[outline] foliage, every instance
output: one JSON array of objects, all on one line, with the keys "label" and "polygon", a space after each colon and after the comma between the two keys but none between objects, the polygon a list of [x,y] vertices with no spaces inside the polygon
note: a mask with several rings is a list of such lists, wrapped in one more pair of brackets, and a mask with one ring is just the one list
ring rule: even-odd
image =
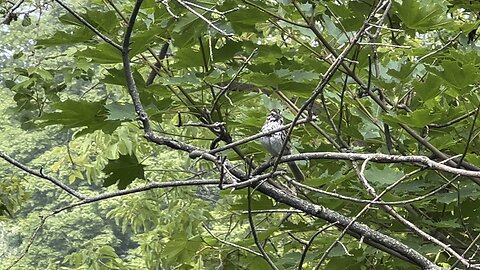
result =
[{"label": "foliage", "polygon": [[[290,140],[299,153],[315,152],[380,153],[406,156],[423,155],[451,166],[476,171],[480,166],[478,129],[480,58],[476,33],[480,6],[474,1],[446,1],[394,0],[373,12],[379,1],[258,1],[254,0],[166,1],[143,0],[128,45],[135,88],[129,85],[120,47],[137,1],[55,1],[42,4],[26,0],[18,10],[9,11],[11,3],[1,2],[2,15],[18,20],[5,21],[2,30],[2,109],[0,151],[41,172],[56,177],[71,188],[91,197],[101,194],[111,194],[159,182],[227,178],[217,164],[187,150],[181,142],[207,151],[258,133],[270,108],[281,108],[288,123],[293,120],[307,100],[317,93],[308,109],[318,117],[316,123],[296,127]],[[34,240],[31,235],[38,228],[39,218],[78,201],[56,185],[24,173],[4,162],[0,182],[0,258],[6,262],[0,269],[13,263],[32,242],[32,247],[14,268],[77,269],[268,269],[272,267],[258,249],[259,242],[278,269],[296,269],[302,260],[304,269],[313,269],[332,243],[337,243],[321,263],[320,269],[412,269],[412,264],[379,249],[366,239],[348,235],[337,241],[340,232],[333,227],[317,232],[333,221],[307,215],[305,208],[289,217],[279,211],[291,209],[284,201],[256,190],[250,199],[253,212],[249,214],[249,188],[220,190],[215,186],[171,187],[95,201],[47,219]],[[362,175],[379,193],[399,179],[404,179],[381,198],[385,201],[417,200],[392,209],[463,256],[477,259],[475,238],[480,232],[478,179],[426,168],[417,171],[419,163],[370,162],[360,163],[344,160],[303,159],[299,164],[307,177],[305,185],[359,199],[370,200],[374,197],[362,184]],[[448,250],[419,235],[378,204],[359,217],[358,221],[409,246],[439,266],[450,267],[457,261]],[[289,194],[354,218],[366,205],[298,188]],[[236,170],[244,170],[251,158],[256,166],[269,158],[258,142],[252,141],[216,154],[220,161],[223,154]],[[136,90],[155,134],[162,138],[163,145],[153,140],[135,98]],[[336,57],[355,41],[336,71],[331,69]],[[255,225],[258,241],[254,240],[249,216]],[[326,87],[319,89],[320,82],[331,76]],[[281,177],[274,181],[291,190]],[[357,31],[364,31],[358,42],[354,39]],[[447,162],[446,157],[458,155],[456,160]]]}]

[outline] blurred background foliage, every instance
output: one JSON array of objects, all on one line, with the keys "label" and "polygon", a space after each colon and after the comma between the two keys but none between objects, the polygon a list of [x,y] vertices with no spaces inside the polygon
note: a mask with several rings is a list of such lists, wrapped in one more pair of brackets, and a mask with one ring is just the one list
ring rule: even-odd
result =
[{"label": "blurred background foliage", "polygon": [[[197,123],[208,113],[211,122],[225,122],[228,135],[220,144],[255,134],[260,130],[266,113],[272,108],[281,108],[289,122],[295,116],[294,106],[287,101],[299,106],[308,98],[330,65],[331,54],[303,19],[314,20],[316,30],[339,53],[363,23],[376,1],[369,0],[313,1],[276,1],[234,0],[188,1],[188,6],[213,22],[213,27],[176,1],[144,0],[135,25],[130,52],[136,82],[155,131],[162,135],[179,139],[207,149],[218,135],[205,128],[178,124]],[[189,159],[187,155],[148,143],[144,138],[127,90],[120,52],[102,40],[55,1],[25,1],[12,18],[8,11],[12,3],[1,1],[0,14],[12,19],[1,26],[0,48],[1,86],[0,150],[29,166],[55,176],[84,194],[91,195],[144,185],[149,181],[164,181],[219,178],[210,163]],[[354,152],[436,156],[400,126],[407,125],[444,153],[451,155],[463,154],[469,163],[480,167],[477,120],[480,54],[476,35],[480,5],[475,1],[395,0],[377,40],[361,40],[390,46],[357,45],[348,55],[348,66],[364,84],[369,83],[389,100],[389,113],[365,95],[353,78],[337,71],[314,108],[327,138],[310,125],[295,130],[292,140],[297,152],[350,150]],[[224,191],[205,186],[152,190],[83,206],[50,218],[40,229],[27,254],[12,269],[269,269],[268,264],[260,257],[225,242],[255,249],[246,214],[246,190]],[[42,217],[58,208],[74,202],[74,198],[45,181],[25,174],[5,162],[0,163],[0,269],[4,269],[20,257],[29,245]],[[466,178],[460,177],[431,197],[395,209],[403,216],[462,253],[479,233],[479,186]],[[254,214],[259,236],[279,269],[296,269],[304,247],[299,239],[308,240],[327,222],[296,214],[280,225],[281,213]],[[91,25],[117,43],[121,42],[134,1],[76,0],[65,3]],[[323,269],[412,269],[410,264],[387,255],[348,236],[329,255]],[[350,162],[313,160],[302,164],[309,185],[353,197],[368,199],[369,195],[358,182]],[[362,222],[409,245],[443,267],[456,262],[439,247],[414,235],[396,220],[377,208],[360,218]],[[454,175],[422,170],[410,177],[385,196],[384,200],[397,201],[424,195],[452,179]],[[404,164],[371,164],[365,175],[377,189],[381,189],[417,168]],[[304,261],[304,269],[313,269],[324,251],[338,236],[338,231],[331,228],[315,239]],[[309,192],[308,200],[353,217],[364,205]],[[258,142],[241,145],[240,150],[259,164],[269,158]],[[256,54],[238,77],[234,87],[215,102],[220,90],[210,85],[228,83],[256,48]],[[283,209],[287,207],[257,193],[253,197],[253,210]],[[153,84],[147,81],[161,49],[167,42],[168,50]],[[240,155],[228,150],[227,157],[243,167]]]}]

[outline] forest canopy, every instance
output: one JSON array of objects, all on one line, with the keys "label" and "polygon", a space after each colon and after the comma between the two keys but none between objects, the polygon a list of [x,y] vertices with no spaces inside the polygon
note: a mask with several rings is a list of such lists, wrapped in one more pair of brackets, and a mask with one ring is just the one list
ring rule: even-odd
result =
[{"label": "forest canopy", "polygon": [[0,269],[417,269],[480,269],[480,199],[479,116],[480,54],[478,35],[480,4],[476,1],[439,0],[131,0],[123,1],[101,0],[47,1],[20,0],[0,2],[1,33],[0,54],[0,112]]}]

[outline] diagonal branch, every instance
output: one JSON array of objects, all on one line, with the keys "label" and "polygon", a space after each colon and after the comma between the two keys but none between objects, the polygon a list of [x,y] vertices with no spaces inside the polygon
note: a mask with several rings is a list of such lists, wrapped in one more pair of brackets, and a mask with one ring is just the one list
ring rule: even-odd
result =
[{"label": "diagonal branch", "polygon": [[122,47],[118,44],[116,43],[108,37],[103,34],[82,17],[60,0],[54,0],[71,14],[78,20],[97,35],[99,37],[107,43],[111,45],[120,51],[122,50]]},{"label": "diagonal branch", "polygon": [[212,108],[210,112],[210,114],[216,109],[217,105],[217,104],[222,96],[226,94],[232,84],[238,77],[243,70],[249,63],[249,62],[255,54],[257,52],[258,48],[255,48],[252,52],[244,62],[241,67],[237,71],[232,78],[228,83],[226,86],[223,86],[221,91],[215,98],[212,104]]},{"label": "diagonal branch", "polygon": [[232,38],[230,37],[234,35],[232,33],[228,33],[218,27],[211,21],[198,12],[193,9],[193,8],[186,4],[181,0],[174,0],[199,18],[205,22],[211,27],[220,33],[228,38]]},{"label": "diagonal branch", "polygon": [[57,179],[49,175],[44,174],[41,168],[39,172],[38,172],[30,168],[16,160],[10,157],[4,153],[0,151],[0,158],[4,159],[5,160],[11,164],[32,175],[45,179],[49,181],[63,190],[77,198],[82,200],[87,198],[86,196],[74,190]]},{"label": "diagonal branch", "polygon": [[372,17],[374,17],[376,11],[383,6],[383,2],[381,0],[374,11],[373,10],[365,21],[365,22],[357,32],[350,42],[335,60],[330,66],[321,80],[308,99],[304,103],[300,108],[299,111],[294,118],[292,122],[292,126],[288,131],[285,139],[273,166],[273,171],[275,171],[287,145],[288,140],[293,132],[293,128],[303,113],[314,101],[323,91],[337,70],[342,64],[346,56],[356,43],[362,37],[368,26],[368,23]]},{"label": "diagonal branch", "polygon": [[249,187],[248,191],[247,196],[248,218],[251,229],[252,234],[256,245],[266,262],[269,264],[272,269],[277,270],[278,270],[278,268],[273,262],[264,249],[258,238],[252,214],[251,201],[252,192]]},{"label": "diagonal branch", "polygon": [[[346,233],[360,239],[367,244],[401,259],[426,269],[441,269],[415,250],[397,240],[372,229],[361,223],[355,222]],[[319,205],[314,204],[294,196],[290,193],[266,183],[255,186],[256,190],[270,197],[280,203],[284,203],[294,208],[312,216],[325,220],[332,223],[337,223],[337,227],[344,228],[350,223],[352,219],[334,211]],[[159,145],[164,145],[171,148],[189,153],[190,158],[200,158],[216,163],[218,162],[216,156],[211,154],[206,151],[181,141],[159,137],[153,133],[146,134],[147,139]],[[248,180],[245,173],[235,168],[233,168],[229,171],[239,179]],[[301,156],[292,155],[281,158],[285,161],[293,156],[299,159]],[[374,160],[375,156],[370,159]]]},{"label": "diagonal branch", "polygon": [[[463,257],[454,250],[448,245],[442,242],[436,238],[422,230],[414,224],[399,214],[391,207],[387,205],[381,205],[384,211],[388,213],[411,231],[416,234],[433,243],[441,247],[452,256],[456,258],[463,264],[468,267],[470,266],[469,261]],[[355,162],[353,163],[359,179],[362,184],[369,194],[376,198],[373,200],[381,200],[381,197],[387,192],[389,188],[394,186],[398,181],[387,188],[378,195],[375,190],[368,182],[365,176],[364,172],[369,159],[365,159],[359,171]]]},{"label": "diagonal branch", "polygon": [[4,16],[4,18],[0,23],[1,24],[8,24],[11,22],[12,18],[16,17],[14,13],[16,9],[17,9],[22,5],[25,0],[19,0],[12,6]]}]

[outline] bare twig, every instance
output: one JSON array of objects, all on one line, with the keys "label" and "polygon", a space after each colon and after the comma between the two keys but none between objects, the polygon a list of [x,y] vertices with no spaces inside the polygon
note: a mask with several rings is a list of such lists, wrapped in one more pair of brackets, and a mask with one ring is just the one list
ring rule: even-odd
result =
[{"label": "bare twig", "polygon": [[[439,246],[451,255],[458,259],[461,263],[468,267],[469,267],[469,261],[459,254],[448,245],[422,230],[414,224],[396,212],[392,207],[385,205],[380,205],[384,210],[413,232],[418,235],[431,242]],[[387,189],[392,189],[387,187],[383,192],[377,195],[375,190],[368,182],[364,174],[368,159],[363,162],[360,171],[354,162],[353,164],[361,183],[367,191],[370,194],[375,197],[375,201],[379,199],[386,193]],[[398,181],[395,183],[396,185]]]},{"label": "bare twig", "polygon": [[372,42],[359,42],[357,43],[358,45],[373,46],[387,47],[400,48],[409,49],[413,47],[409,46],[400,45],[392,44],[380,43]]},{"label": "bare twig", "polygon": [[10,265],[4,270],[9,270],[11,269],[21,260],[27,255],[30,249],[33,244],[36,237],[48,218],[52,216],[51,215],[47,215],[47,216],[41,218],[39,225],[36,228],[32,234],[26,247],[23,251],[21,255],[13,261],[11,265]]},{"label": "bare twig", "polygon": [[480,107],[478,107],[475,114],[469,133],[466,145],[463,153],[459,161],[459,165],[457,166],[461,166],[460,165],[464,159],[468,151],[469,146],[471,142],[475,128],[477,119],[480,111]]},{"label": "bare twig", "polygon": [[[364,160],[369,159],[369,161],[383,163],[410,163],[417,166],[421,166],[422,165],[431,170],[437,170],[469,177],[480,178],[480,171],[476,171],[461,169],[442,164],[441,162],[436,162],[425,156],[403,156],[397,155],[375,154],[345,153],[329,152],[311,152],[309,153],[305,153],[282,156],[279,162],[282,163],[291,161],[317,159],[338,160]],[[257,167],[251,174],[255,175],[262,172],[272,166],[271,162],[266,162]]]},{"label": "bare twig", "polygon": [[12,158],[2,152],[0,152],[0,158],[4,159],[5,160],[11,164],[32,175],[45,179],[49,181],[63,190],[72,195],[78,199],[85,199],[88,198],[84,195],[74,190],[57,179],[49,175],[44,174],[42,169],[38,172],[32,169]]},{"label": "bare twig", "polygon": [[[271,177],[271,174],[269,173],[267,174],[258,175],[254,177],[253,177],[248,180],[230,184],[222,186],[222,189],[234,188],[235,189],[243,188],[249,186],[251,186],[257,183],[258,182],[259,182],[261,183],[259,185],[263,184],[265,182],[261,182],[260,181],[267,179]],[[278,171],[274,174],[274,178],[275,177],[286,174],[284,173],[286,172],[279,172]]]},{"label": "bare twig", "polygon": [[[424,200],[429,197],[432,196],[450,185],[457,179],[453,179],[427,193],[423,195],[415,197],[411,199],[396,201],[377,201],[361,199],[347,196],[336,193],[323,190],[311,187],[303,184],[299,182],[293,181],[291,182],[294,186],[329,196],[340,199],[357,203],[370,203],[376,205],[405,205]],[[416,173],[424,169],[418,169],[413,172]],[[405,178],[412,175],[412,173],[408,173]]]},{"label": "bare twig", "polygon": [[[465,250],[462,254],[462,257],[466,255],[468,255],[467,254],[473,246],[477,245],[476,244],[480,239],[480,232]],[[459,262],[460,264],[460,260],[457,259],[457,261],[451,265],[450,270],[458,269],[455,267],[457,266]],[[478,269],[480,268],[475,268]]]},{"label": "bare twig", "polygon": [[167,11],[173,18],[177,19],[181,18],[180,17],[176,15],[172,12],[170,7],[168,3],[168,0],[162,0],[161,2],[165,7]]},{"label": "bare twig", "polygon": [[234,35],[232,33],[228,33],[223,30],[219,28],[211,21],[198,12],[188,5],[186,4],[181,0],[174,0],[199,18],[204,21],[211,27],[220,33],[228,38],[229,38]]},{"label": "bare twig", "polygon": [[453,37],[447,42],[442,46],[436,50],[433,51],[423,56],[417,60],[417,63],[419,63],[423,61],[427,58],[438,53],[442,51],[452,44],[463,32],[460,31],[460,32]]},{"label": "bare twig", "polygon": [[266,262],[269,264],[272,269],[277,270],[278,270],[277,266],[275,265],[264,249],[258,238],[254,223],[253,218],[251,211],[252,211],[251,206],[251,191],[249,187],[248,191],[247,200],[248,214],[248,218],[251,229],[252,235],[254,239],[256,245]]},{"label": "bare twig", "polygon": [[229,13],[236,11],[240,9],[239,7],[236,7],[226,11],[222,12],[215,9],[205,7],[201,5],[199,5],[193,2],[187,1],[183,1],[184,3],[193,7],[195,7],[202,10],[217,14],[223,16]]},{"label": "bare twig", "polygon": [[261,257],[262,255],[262,254],[253,250],[242,246],[234,243],[223,240],[211,232],[205,224],[202,224],[202,227],[214,238],[221,243],[225,244],[226,245],[234,247],[248,252]]},{"label": "bare twig", "polygon": [[199,127],[212,128],[216,129],[224,126],[227,124],[224,122],[216,122],[211,124],[201,123],[183,123],[179,126],[188,127],[186,126]]},{"label": "bare twig", "polygon": [[[253,214],[258,214],[275,213],[288,213],[297,214],[301,214],[304,212],[299,210],[293,209],[268,209],[266,210],[255,210],[249,211]],[[243,211],[240,213],[244,214],[248,214],[248,211]]]},{"label": "bare twig", "polygon": [[312,236],[308,242],[304,247],[301,258],[298,264],[298,270],[302,270],[303,268],[303,263],[306,257],[308,250],[317,236],[328,229],[334,226],[338,223],[334,222],[336,223],[329,224],[321,228]]},{"label": "bare twig", "polygon": [[237,71],[227,85],[223,87],[222,88],[221,92],[216,96],[212,104],[212,108],[210,113],[211,113],[216,109],[217,105],[217,104],[222,96],[226,95],[227,92],[232,84],[238,77],[243,70],[249,63],[249,62],[255,54],[257,52],[258,48],[255,48],[247,58],[242,65]]},{"label": "bare twig", "polygon": [[478,111],[476,110],[474,110],[466,114],[452,120],[442,124],[429,124],[428,127],[431,128],[442,128],[450,126],[455,124],[473,115]]}]

